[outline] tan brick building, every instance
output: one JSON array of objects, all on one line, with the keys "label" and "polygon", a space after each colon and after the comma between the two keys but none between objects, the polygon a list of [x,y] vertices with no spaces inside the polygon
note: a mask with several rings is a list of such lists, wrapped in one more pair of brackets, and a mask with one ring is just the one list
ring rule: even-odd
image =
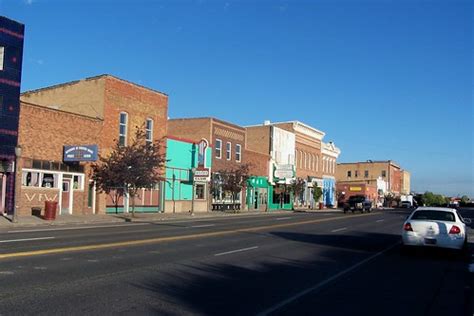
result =
[{"label": "tan brick building", "polygon": [[[63,158],[63,145],[97,145],[99,154],[106,155],[118,141],[126,145],[132,138],[136,127],[146,129],[148,139],[153,140],[164,138],[167,132],[168,96],[163,93],[108,75],[94,77],[26,92],[21,95],[22,105],[20,117],[19,143],[22,148],[21,170],[17,176],[21,178],[17,186],[18,199],[21,203],[20,214],[29,214],[32,207],[42,207],[45,199],[59,201],[60,214],[93,213],[103,213],[113,210],[111,198],[104,194],[97,194],[94,183],[90,179],[90,163],[64,163]],[[135,202],[138,211],[159,211],[160,193],[158,189],[150,191],[143,190]],[[126,203],[130,201],[119,201]]]},{"label": "tan brick building", "polygon": [[401,187],[400,191],[402,195],[409,195],[411,192],[411,179],[410,181],[411,176],[409,172],[405,170],[402,170],[401,173]]},{"label": "tan brick building", "polygon": [[[365,162],[347,163],[340,163],[337,165],[336,176],[337,182],[341,184],[355,185],[356,184],[366,184],[371,186],[375,186],[380,194],[379,199],[383,199],[383,194],[390,193],[397,197],[403,194],[402,189],[402,171],[399,165],[392,160],[382,161],[375,161],[369,160]],[[405,172],[408,176],[409,172]]]}]

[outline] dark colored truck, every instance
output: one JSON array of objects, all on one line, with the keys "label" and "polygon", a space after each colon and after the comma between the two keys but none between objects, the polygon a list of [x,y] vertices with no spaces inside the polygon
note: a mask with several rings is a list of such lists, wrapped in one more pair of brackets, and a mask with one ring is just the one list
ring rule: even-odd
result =
[{"label": "dark colored truck", "polygon": [[372,201],[367,198],[363,195],[357,195],[353,196],[350,196],[346,202],[345,201],[344,206],[343,208],[345,214],[348,210],[353,211],[351,212],[360,211],[362,214],[364,211],[371,212],[372,208]]}]

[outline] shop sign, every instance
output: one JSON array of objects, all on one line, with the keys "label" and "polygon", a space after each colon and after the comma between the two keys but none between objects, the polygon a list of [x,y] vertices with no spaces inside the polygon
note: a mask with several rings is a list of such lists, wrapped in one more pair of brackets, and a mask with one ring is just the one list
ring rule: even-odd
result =
[{"label": "shop sign", "polygon": [[290,164],[275,164],[274,171],[274,177],[280,179],[290,179],[294,177],[294,166]]},{"label": "shop sign", "polygon": [[349,190],[350,191],[354,192],[357,191],[362,191],[362,188],[360,187],[350,187]]},{"label": "shop sign", "polygon": [[64,153],[63,158],[64,162],[70,162],[91,161],[97,161],[98,157],[98,145],[79,145],[77,146],[64,146]]},{"label": "shop sign", "polygon": [[197,182],[206,182],[210,181],[210,172],[209,168],[197,168],[194,173],[193,178],[194,181]]},{"label": "shop sign", "polygon": [[268,180],[264,177],[252,177],[248,180],[250,186],[256,188],[267,188],[268,186]]}]

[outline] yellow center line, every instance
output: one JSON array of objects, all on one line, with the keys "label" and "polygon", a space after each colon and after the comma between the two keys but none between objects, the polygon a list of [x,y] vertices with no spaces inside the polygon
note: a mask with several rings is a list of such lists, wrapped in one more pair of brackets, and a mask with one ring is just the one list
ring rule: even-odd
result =
[{"label": "yellow center line", "polygon": [[76,251],[104,249],[109,248],[141,245],[164,242],[185,240],[226,235],[235,233],[246,232],[250,232],[263,230],[277,228],[301,225],[325,222],[336,220],[374,215],[378,213],[365,214],[348,216],[342,216],[297,222],[259,226],[255,227],[220,231],[187,235],[164,237],[160,237],[140,240],[116,242],[91,245],[65,247],[49,249],[30,251],[12,253],[0,254],[0,259],[34,256],[63,253]]}]

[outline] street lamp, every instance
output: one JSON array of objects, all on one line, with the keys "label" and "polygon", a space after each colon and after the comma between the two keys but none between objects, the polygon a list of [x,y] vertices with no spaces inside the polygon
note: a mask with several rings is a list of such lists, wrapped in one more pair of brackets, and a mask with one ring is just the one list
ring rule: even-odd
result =
[{"label": "street lamp", "polygon": [[17,211],[18,205],[17,207],[18,200],[16,186],[17,182],[16,184],[17,173],[19,169],[18,166],[21,157],[22,151],[22,147],[18,144],[15,148],[15,162],[14,175],[15,179],[14,184],[15,182],[14,193],[15,191],[14,196],[13,211],[12,220],[13,224],[18,222],[17,214],[18,210]]},{"label": "street lamp", "polygon": [[194,215],[194,206],[195,190],[195,184],[194,177],[196,170],[196,168],[194,167],[191,169],[192,173],[192,198],[191,211],[191,215]]}]

